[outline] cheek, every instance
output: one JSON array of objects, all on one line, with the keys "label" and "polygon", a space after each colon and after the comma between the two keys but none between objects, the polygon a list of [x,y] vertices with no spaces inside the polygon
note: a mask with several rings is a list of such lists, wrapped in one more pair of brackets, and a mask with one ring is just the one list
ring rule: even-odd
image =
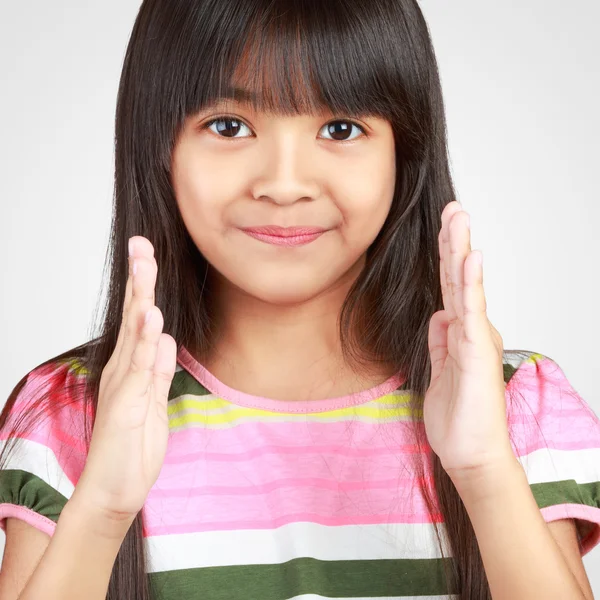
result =
[{"label": "cheek", "polygon": [[223,212],[226,207],[228,198],[236,197],[240,192],[236,187],[237,178],[228,177],[226,169],[212,168],[207,164],[199,162],[203,168],[181,168],[174,172],[174,179],[173,184],[178,206],[185,224],[195,240],[201,234],[210,236],[210,232],[222,229],[224,218]]},{"label": "cheek", "polygon": [[379,169],[372,173],[363,173],[363,177],[352,177],[345,182],[343,194],[337,197],[345,200],[339,203],[339,208],[343,215],[345,226],[345,237],[352,246],[369,246],[381,229],[389,213],[393,197],[395,182],[395,169],[385,172]]}]

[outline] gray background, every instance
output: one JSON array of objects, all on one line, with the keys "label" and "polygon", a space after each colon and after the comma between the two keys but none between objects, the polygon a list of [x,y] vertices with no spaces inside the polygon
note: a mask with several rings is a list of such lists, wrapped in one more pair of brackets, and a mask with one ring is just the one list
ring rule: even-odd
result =
[{"label": "gray background", "polygon": [[[490,319],[503,336],[506,348],[523,348],[547,354],[561,365],[574,387],[600,416],[600,392],[595,374],[599,338],[598,309],[600,194],[598,190],[600,123],[599,101],[600,5],[596,0],[502,0],[421,0],[433,36],[445,94],[453,175],[461,201],[472,218],[472,248],[483,249],[485,287]],[[1,0],[0,39],[0,111],[2,142],[0,149],[0,251],[1,263],[0,326],[4,336],[0,349],[0,406],[21,377],[40,362],[88,339],[91,315],[102,290],[101,277],[110,219],[115,97],[125,48],[140,0],[80,0],[12,2]],[[596,594],[600,597],[600,551],[597,547],[583,559]]]}]

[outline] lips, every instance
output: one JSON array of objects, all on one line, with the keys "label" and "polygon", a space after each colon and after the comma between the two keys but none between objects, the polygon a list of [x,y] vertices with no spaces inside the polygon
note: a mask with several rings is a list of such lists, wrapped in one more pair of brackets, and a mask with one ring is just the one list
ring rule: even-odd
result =
[{"label": "lips", "polygon": [[309,226],[293,227],[283,227],[272,225],[268,225],[264,226],[243,228],[244,232],[279,237],[288,237],[309,236],[319,234],[325,232],[325,228]]},{"label": "lips", "polygon": [[248,235],[256,239],[266,243],[278,246],[290,247],[301,246],[308,244],[321,236],[328,230],[320,227],[291,227],[287,228],[271,225],[258,227],[246,228],[240,230]]}]

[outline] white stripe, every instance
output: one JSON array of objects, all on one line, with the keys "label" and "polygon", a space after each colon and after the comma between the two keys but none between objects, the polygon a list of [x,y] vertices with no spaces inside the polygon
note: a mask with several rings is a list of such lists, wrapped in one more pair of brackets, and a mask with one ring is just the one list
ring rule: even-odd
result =
[{"label": "white stripe", "polygon": [[530,484],[543,483],[566,480],[574,480],[579,484],[592,483],[600,481],[600,448],[595,448],[571,450],[562,450],[547,448],[541,448],[519,458]]},{"label": "white stripe", "polygon": [[[202,567],[282,563],[298,557],[311,557],[321,560],[424,559],[441,557],[433,525],[420,523],[410,524],[395,523],[376,525],[355,525],[329,526],[308,522],[295,522],[273,529],[258,529],[205,532],[151,536],[146,539],[150,563],[149,572]],[[444,549],[447,557],[451,554],[447,543]],[[441,533],[443,540],[445,533],[443,526]]]},{"label": "white stripe", "polygon": [[[26,439],[20,438],[16,443],[12,441],[8,459],[3,465],[3,469],[19,469],[37,476],[68,499],[72,496],[74,489],[73,485],[61,467],[55,455],[51,449],[40,443]],[[7,441],[3,439],[0,443],[0,449],[4,449]]]}]

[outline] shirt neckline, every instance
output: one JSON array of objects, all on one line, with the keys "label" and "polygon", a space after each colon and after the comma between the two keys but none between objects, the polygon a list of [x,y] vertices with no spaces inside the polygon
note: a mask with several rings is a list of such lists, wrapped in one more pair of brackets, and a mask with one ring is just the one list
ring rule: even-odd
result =
[{"label": "shirt neckline", "polygon": [[211,393],[234,404],[250,408],[255,408],[274,412],[291,413],[314,413],[328,411],[363,404],[395,391],[406,379],[399,373],[393,375],[384,382],[366,390],[339,397],[314,400],[307,400],[289,401],[258,396],[243,392],[230,387],[218,379],[193,357],[184,346],[180,346],[177,358],[181,366],[187,371],[204,387]]}]

